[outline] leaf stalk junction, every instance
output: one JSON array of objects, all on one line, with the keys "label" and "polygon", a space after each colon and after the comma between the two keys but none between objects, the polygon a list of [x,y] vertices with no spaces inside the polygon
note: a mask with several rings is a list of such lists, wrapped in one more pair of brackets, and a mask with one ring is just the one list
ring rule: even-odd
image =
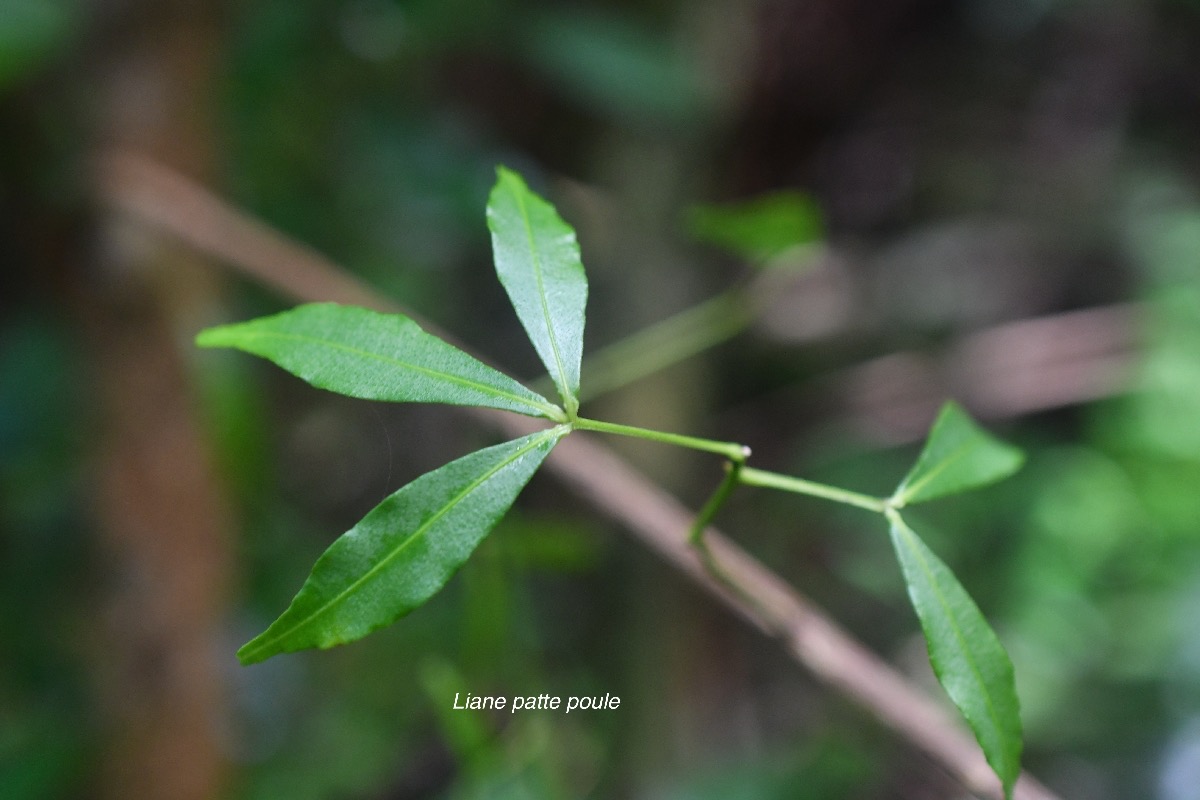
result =
[{"label": "leaf stalk junction", "polygon": [[745,466],[752,449],[742,444],[670,433],[632,426],[576,417],[571,424],[574,429],[627,436],[722,455],[726,458],[726,476],[700,512],[693,530],[693,540],[699,539],[699,532],[711,521],[738,484],[773,489],[830,500],[883,514],[889,510],[901,507],[897,497],[884,499],[830,485],[757,468]]}]

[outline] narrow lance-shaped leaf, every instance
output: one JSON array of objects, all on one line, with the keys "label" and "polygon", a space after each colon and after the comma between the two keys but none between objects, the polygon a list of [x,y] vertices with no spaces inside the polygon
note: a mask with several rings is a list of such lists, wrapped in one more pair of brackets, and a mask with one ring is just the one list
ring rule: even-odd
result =
[{"label": "narrow lance-shaped leaf", "polygon": [[275,655],[312,647],[326,648],[355,640],[395,620],[423,604],[448,581],[507,510],[567,428],[560,426],[470,454],[424,475],[392,494],[331,545],[318,561],[289,607],[267,630],[238,650],[238,658],[247,665]]},{"label": "narrow lance-shaped leaf", "polygon": [[528,335],[555,384],[569,413],[573,416],[578,406],[579,379],[587,293],[587,283],[574,230],[559,216],[554,207],[529,189],[520,175],[500,166],[497,171],[498,178],[490,196],[487,211],[497,273]]},{"label": "narrow lance-shaped leaf", "polygon": [[324,303],[306,305],[275,315],[205,330],[196,337],[202,347],[231,347],[264,357],[315,386],[349,396],[373,400],[425,402],[488,407],[563,421],[562,412],[550,401],[435,336],[424,332],[414,321],[400,314],[383,314],[357,307]]},{"label": "narrow lance-shaped leaf", "polygon": [[896,508],[910,503],[921,502],[984,485],[1004,478],[1016,471],[1025,459],[1020,450],[996,439],[982,429],[956,403],[948,402],[941,409],[918,460],[897,489],[891,501]]},{"label": "narrow lance-shaped leaf", "polygon": [[895,511],[888,511],[892,541],[903,571],[909,595],[925,633],[931,665],[938,679],[971,727],[987,760],[1001,780],[1007,798],[1020,772],[1022,732],[1012,664],[1005,650],[976,605],[949,569],[921,540]]}]

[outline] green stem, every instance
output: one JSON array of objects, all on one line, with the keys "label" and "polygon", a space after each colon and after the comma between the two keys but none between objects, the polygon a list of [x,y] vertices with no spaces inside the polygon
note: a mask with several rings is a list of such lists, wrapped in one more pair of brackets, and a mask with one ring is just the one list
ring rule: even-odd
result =
[{"label": "green stem", "polygon": [[890,507],[887,501],[860,493],[773,472],[746,467],[740,471],[741,482],[746,485],[777,489],[812,496],[819,497],[885,514]]},{"label": "green stem", "polygon": [[721,483],[698,514],[694,522],[688,539],[694,544],[702,543],[704,531],[721,507],[738,484],[743,466],[741,462],[726,462],[726,474]]},{"label": "green stem", "polygon": [[572,422],[576,429],[627,436],[719,454],[738,464],[744,463],[750,452],[749,448],[743,445],[663,432],[644,428],[600,421],[578,417]]},{"label": "green stem", "polygon": [[[889,501],[849,490],[764,470],[744,466],[751,450],[744,445],[676,434],[632,426],[578,417],[572,423],[574,429],[628,436],[723,455],[732,462],[730,472],[702,511],[700,518],[706,525],[737,484],[770,488],[827,499],[884,514],[893,507]],[[692,537],[696,539],[696,528]]]},{"label": "green stem", "polygon": [[651,325],[616,342],[585,358],[581,372],[588,378],[581,386],[579,400],[588,400],[620,388],[702,352],[731,338],[746,329],[753,318],[744,288],[738,286],[700,303],[662,321]]}]

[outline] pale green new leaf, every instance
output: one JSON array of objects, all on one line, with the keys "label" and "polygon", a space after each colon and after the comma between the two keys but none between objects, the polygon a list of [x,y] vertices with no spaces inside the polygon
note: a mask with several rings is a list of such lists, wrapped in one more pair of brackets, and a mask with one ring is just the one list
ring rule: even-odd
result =
[{"label": "pale green new leaf", "polygon": [[984,485],[1006,477],[1016,471],[1025,459],[1020,450],[993,437],[982,429],[955,402],[948,402],[943,407],[931,430],[925,446],[913,467],[897,489],[892,500],[895,507],[928,500]]},{"label": "pale green new leaf", "polygon": [[421,606],[449,580],[504,514],[567,428],[560,426],[470,454],[424,475],[392,494],[331,545],[318,561],[289,607],[267,630],[238,650],[238,658],[245,664],[256,663],[277,654],[313,647],[326,648],[358,639]]},{"label": "pale green new leaf", "polygon": [[424,332],[414,321],[400,314],[382,314],[362,308],[325,303],[305,305],[276,315],[204,330],[196,338],[201,347],[231,347],[264,357],[315,386],[349,396],[373,400],[422,402],[489,407],[562,421],[562,412],[550,401],[435,336]]},{"label": "pale green new leaf", "polygon": [[578,406],[579,378],[588,287],[574,230],[559,216],[554,207],[530,190],[519,174],[500,166],[497,170],[497,181],[490,195],[487,211],[497,273],[523,326],[556,386],[569,413],[573,415]]},{"label": "pale green new leaf", "polygon": [[979,609],[946,565],[929,549],[895,511],[889,515],[892,541],[902,568],[910,598],[919,618],[926,638],[931,665],[939,681],[971,727],[988,761],[1002,782],[1007,798],[1020,772],[1022,732],[1012,664],[1006,652]]},{"label": "pale green new leaf", "polygon": [[820,209],[810,196],[795,191],[785,191],[759,197],[736,204],[692,207],[688,214],[689,230],[696,238],[724,248],[752,262],[766,263],[794,248],[820,241],[823,234],[823,224]]}]

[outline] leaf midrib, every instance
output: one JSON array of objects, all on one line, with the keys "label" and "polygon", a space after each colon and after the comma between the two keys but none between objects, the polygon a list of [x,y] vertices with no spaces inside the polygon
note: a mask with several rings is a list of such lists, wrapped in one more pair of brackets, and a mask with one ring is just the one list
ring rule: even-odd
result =
[{"label": "leaf midrib", "polygon": [[548,416],[546,412],[553,408],[549,402],[544,406],[531,399],[498,388],[450,373],[440,371],[331,340],[303,334],[273,331],[243,331],[238,336],[250,338],[272,338],[318,344],[331,348],[347,352],[361,357],[445,380],[467,388],[472,388],[497,397],[506,398],[537,411],[540,416]]},{"label": "leaf midrib", "polygon": [[[987,683],[973,656],[970,648],[947,599],[939,588],[930,565],[919,547],[909,541],[909,549],[916,558],[921,569],[934,596],[950,623],[951,628],[975,679],[982,690],[978,696],[982,696],[988,717],[995,731],[1003,730],[990,693],[987,689]],[[916,539],[916,534],[904,524],[895,525],[903,537]],[[1002,740],[1005,734],[1001,734]]]},{"label": "leaf midrib", "polygon": [[551,313],[548,304],[540,253],[523,193],[514,192],[519,214],[525,229],[532,259],[539,300],[558,376],[556,381],[561,396],[565,404],[570,405],[573,396],[561,355]]},{"label": "leaf midrib", "polygon": [[954,463],[961,459],[974,445],[973,441],[967,440],[961,444],[916,482],[905,486],[901,492],[901,499],[906,502],[912,499],[923,488],[928,485]]},{"label": "leaf midrib", "polygon": [[549,429],[475,480],[447,502],[389,553],[353,583],[313,612],[288,629],[265,641],[253,650],[246,653],[247,658],[289,637],[303,628],[312,624],[374,577],[401,554],[410,544],[424,536],[433,525],[494,475],[546,441],[556,435],[556,429]]}]

